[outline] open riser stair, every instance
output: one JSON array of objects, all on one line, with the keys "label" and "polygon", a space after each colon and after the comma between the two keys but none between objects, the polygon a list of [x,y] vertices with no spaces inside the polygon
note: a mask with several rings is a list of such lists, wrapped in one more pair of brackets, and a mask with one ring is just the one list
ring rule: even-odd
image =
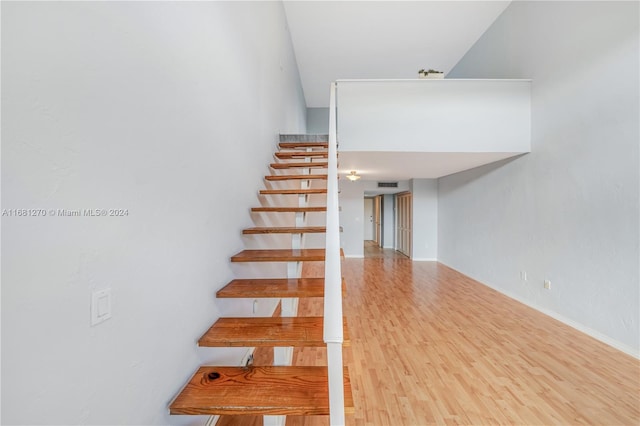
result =
[{"label": "open riser stair", "polygon": [[[220,366],[201,366],[170,405],[170,413],[176,415],[221,415],[246,416],[247,422],[252,416],[329,415],[328,368],[320,366],[292,366],[290,360],[291,349],[295,347],[324,347],[324,317],[297,317],[297,298],[325,297],[325,277],[300,277],[302,262],[325,261],[325,248],[304,248],[305,234],[325,234],[326,226],[310,226],[306,225],[308,213],[325,215],[326,206],[310,205],[310,197],[326,197],[327,189],[319,186],[327,183],[328,136],[324,135],[281,135],[278,152],[274,154],[275,162],[270,165],[271,175],[264,177],[268,187],[259,191],[258,197],[262,205],[251,208],[251,213],[259,222],[257,226],[244,229],[242,233],[253,239],[274,234],[291,234],[291,244],[286,247],[243,250],[229,258],[231,262],[283,262],[287,264],[287,276],[279,278],[235,278],[216,293],[218,299],[281,299],[278,316],[260,317],[222,317],[217,319],[197,342],[200,347],[272,347],[274,352],[274,365]],[[345,413],[353,413],[353,404],[348,369],[344,367],[343,376]],[[264,226],[260,218],[265,215],[280,215],[276,223],[295,222],[293,226]],[[344,346],[349,344],[347,325],[343,317]],[[277,418],[282,425],[285,417],[271,417],[270,424]],[[340,368],[331,374],[337,374],[339,390]],[[343,296],[346,287],[343,279],[342,284]]]}]

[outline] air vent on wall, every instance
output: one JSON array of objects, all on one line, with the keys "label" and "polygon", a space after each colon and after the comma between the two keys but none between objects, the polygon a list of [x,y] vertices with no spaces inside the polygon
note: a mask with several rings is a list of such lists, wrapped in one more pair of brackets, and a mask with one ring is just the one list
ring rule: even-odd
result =
[{"label": "air vent on wall", "polygon": [[378,182],[378,187],[381,188],[397,188],[398,186],[398,182]]}]

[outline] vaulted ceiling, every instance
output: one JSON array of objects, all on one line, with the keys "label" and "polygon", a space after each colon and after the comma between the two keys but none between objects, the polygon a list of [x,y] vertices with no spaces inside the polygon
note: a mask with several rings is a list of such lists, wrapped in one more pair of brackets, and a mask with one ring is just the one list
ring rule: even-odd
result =
[{"label": "vaulted ceiling", "polygon": [[328,107],[330,82],[340,79],[393,78],[417,78],[417,71],[422,68],[430,68],[448,72],[478,39],[510,3],[510,1],[285,1],[284,5],[303,86],[307,107]]}]

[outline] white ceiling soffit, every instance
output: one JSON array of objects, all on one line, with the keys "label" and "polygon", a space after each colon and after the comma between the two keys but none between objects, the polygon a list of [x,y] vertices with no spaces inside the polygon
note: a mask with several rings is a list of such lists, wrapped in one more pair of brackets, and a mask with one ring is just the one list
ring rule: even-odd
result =
[{"label": "white ceiling soffit", "polygon": [[418,69],[431,68],[448,73],[453,67],[510,3],[510,1],[285,1],[284,5],[306,100],[307,107],[328,107],[330,82],[341,79],[400,78],[417,78]]},{"label": "white ceiling soffit", "polygon": [[392,181],[405,180],[415,178],[438,178],[512,157],[522,155],[522,153],[504,153],[498,152],[476,153],[429,153],[407,152],[346,152],[342,151],[339,155],[339,174],[341,179],[354,169],[363,180]]}]

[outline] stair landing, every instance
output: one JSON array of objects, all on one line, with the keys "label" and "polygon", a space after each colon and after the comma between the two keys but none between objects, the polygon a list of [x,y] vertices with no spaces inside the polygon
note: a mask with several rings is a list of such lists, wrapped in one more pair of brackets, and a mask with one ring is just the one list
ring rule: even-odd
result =
[{"label": "stair landing", "polygon": [[[307,366],[221,367],[205,366],[200,367],[182,391],[170,405],[170,414],[208,415],[328,415],[329,411],[327,367]],[[345,413],[351,414],[355,413],[348,371],[345,367],[344,374]]]}]

